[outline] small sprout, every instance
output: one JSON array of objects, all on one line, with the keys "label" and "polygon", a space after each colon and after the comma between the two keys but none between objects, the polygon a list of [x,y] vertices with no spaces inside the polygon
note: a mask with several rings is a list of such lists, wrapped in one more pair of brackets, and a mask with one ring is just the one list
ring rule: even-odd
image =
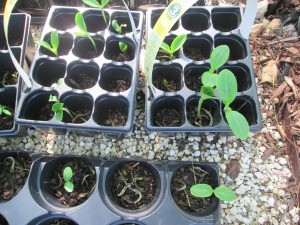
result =
[{"label": "small sprout", "polygon": [[65,111],[73,120],[73,117],[69,110],[68,109],[64,107],[64,103],[59,102],[58,98],[54,95],[50,95],[49,100],[49,102],[54,102],[54,104],[52,106],[52,110],[55,114],[55,119],[60,122],[61,121],[62,121],[64,114]]},{"label": "small sprout", "polygon": [[162,83],[165,87],[169,87],[167,86],[169,85],[167,79],[163,79]]},{"label": "small sprout", "polygon": [[0,104],[0,115],[4,115],[11,116],[12,115],[12,111],[11,113],[6,106]]},{"label": "small sprout", "polygon": [[161,51],[169,54],[169,57],[171,60],[175,58],[174,53],[181,48],[187,39],[187,35],[183,34],[185,35],[179,35],[172,41],[171,46],[164,42],[162,43],[160,48],[162,49]]},{"label": "small sprout", "polygon": [[40,45],[52,52],[55,56],[58,56],[59,39],[58,33],[57,31],[53,31],[52,33],[51,31],[51,35],[50,39],[51,45],[48,43],[44,41],[36,41],[36,44]]},{"label": "small sprout", "polygon": [[52,84],[51,86],[52,88],[59,87],[63,82],[64,78],[60,78],[60,80],[59,78],[57,82]]},{"label": "small sprout", "polygon": [[205,197],[209,197],[213,194],[215,194],[216,197],[223,201],[229,202],[234,200],[236,197],[235,193],[230,189],[224,186],[217,187],[217,188],[213,190],[211,186],[207,184],[195,184],[190,188],[190,192],[193,196],[198,197],[204,198]]},{"label": "small sprout", "polygon": [[80,31],[81,32],[74,32],[74,36],[75,35],[79,37],[85,37],[89,38],[89,39],[91,42],[96,52],[97,52],[96,44],[95,43],[93,39],[87,30],[87,28],[82,13],[78,12],[75,17],[75,21],[76,25]]},{"label": "small sprout", "polygon": [[127,27],[127,24],[121,24],[119,25],[117,21],[118,20],[113,20],[112,22],[112,26],[114,29],[118,34],[122,34],[122,29],[123,27]]},{"label": "small sprout", "polygon": [[127,44],[123,42],[119,42],[119,48],[122,53],[126,53],[128,49],[128,45]]},{"label": "small sprout", "polygon": [[63,172],[64,183],[64,187],[67,192],[73,192],[74,188],[74,185],[71,180],[73,176],[73,172],[71,168],[70,167],[66,167]]},{"label": "small sprout", "polygon": [[92,7],[99,8],[101,10],[106,26],[108,25],[104,10],[105,6],[108,4],[109,0],[101,0],[101,3],[100,3],[96,0],[82,0],[83,3]]}]

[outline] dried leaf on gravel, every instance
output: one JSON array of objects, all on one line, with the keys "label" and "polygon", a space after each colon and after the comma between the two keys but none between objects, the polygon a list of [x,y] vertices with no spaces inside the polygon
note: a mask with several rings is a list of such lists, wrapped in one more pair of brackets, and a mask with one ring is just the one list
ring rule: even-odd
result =
[{"label": "dried leaf on gravel", "polygon": [[267,64],[262,70],[261,78],[262,82],[263,83],[267,82],[273,84],[274,84],[275,80],[277,77],[278,71],[277,67],[276,62],[275,60],[270,60]]},{"label": "dried leaf on gravel", "polygon": [[226,173],[231,179],[235,180],[238,176],[239,175],[241,166],[238,160],[231,160],[226,166]]},{"label": "dried leaf on gravel", "polygon": [[270,149],[266,149],[263,154],[262,158],[263,162],[267,160],[269,157],[269,156],[274,154],[274,148],[268,148]]}]

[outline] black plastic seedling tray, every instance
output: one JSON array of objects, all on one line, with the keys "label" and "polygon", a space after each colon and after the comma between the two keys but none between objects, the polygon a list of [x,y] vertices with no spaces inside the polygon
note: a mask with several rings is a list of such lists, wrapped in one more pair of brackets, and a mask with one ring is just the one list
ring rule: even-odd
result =
[{"label": "black plastic seedling tray", "polygon": [[[211,112],[213,119],[213,125],[201,127],[194,125],[189,116],[189,109],[197,107],[200,96],[199,94],[201,86],[201,75],[210,68],[209,61],[210,53],[216,46],[223,45],[228,45],[231,53],[229,61],[220,69],[226,68],[229,69],[235,74],[238,84],[238,94],[236,100],[231,104],[232,110],[237,110],[245,116],[250,126],[250,131],[259,131],[262,127],[262,123],[254,73],[253,68],[250,49],[248,40],[242,37],[240,27],[243,20],[243,8],[239,7],[191,7],[179,20],[173,27],[164,40],[170,44],[173,39],[178,35],[183,34],[187,34],[187,40],[183,46],[177,53],[178,58],[171,61],[164,62],[156,59],[153,68],[153,74],[152,78],[154,93],[150,95],[150,89],[147,89],[146,98],[146,126],[149,131],[161,132],[166,134],[176,132],[184,132],[196,135],[205,132],[231,132],[223,113],[223,105],[219,99],[206,101],[202,107]],[[156,115],[163,109],[169,109],[167,108],[176,109],[177,113],[178,122],[177,126],[162,126],[156,123]],[[148,38],[158,18],[165,8],[149,9],[146,16],[146,28]],[[179,84],[176,91],[168,92],[157,87],[155,84],[157,78],[168,80],[166,81],[174,80]],[[198,54],[196,58],[189,56],[188,48],[197,49],[201,51],[201,55]]]},{"label": "black plastic seedling tray", "polygon": [[[114,137],[124,136],[132,130],[135,104],[136,86],[138,74],[138,66],[142,33],[143,16],[141,12],[132,12],[132,16],[136,27],[137,39],[135,39],[127,11],[106,9],[105,12],[109,25],[106,27],[100,10],[80,7],[62,7],[56,6],[51,8],[40,40],[49,41],[51,31],[58,31],[60,40],[59,57],[55,57],[42,47],[38,47],[29,73],[33,86],[29,92],[22,92],[19,106],[17,112],[16,121],[20,124],[27,124],[32,126],[49,127],[57,132],[68,129],[76,132],[82,135],[93,135],[93,132],[103,132]],[[40,112],[41,108],[47,104],[50,94],[58,96],[60,102],[63,102],[68,109],[74,111],[84,107],[91,112],[89,118],[84,122],[77,123],[63,122],[58,122],[53,117],[48,120],[41,120],[36,118]],[[73,35],[75,27],[74,17],[77,12],[83,13],[88,30],[94,39],[98,50],[96,56],[91,57],[88,52],[94,48],[88,38],[80,38]],[[114,126],[109,126],[103,123],[101,119],[102,114],[118,109],[123,110],[125,118],[125,124]],[[119,51],[118,46],[119,41],[127,43],[130,57],[127,61],[116,62],[113,57]],[[128,32],[123,35],[119,35],[113,32],[110,24],[113,19],[126,23]],[[126,80],[129,84],[129,89],[117,92],[110,91],[109,87],[111,82],[115,82],[121,79]],[[83,88],[76,86],[73,81],[79,81],[81,73],[94,82]],[[62,77],[64,80],[63,84],[57,87],[50,86]]]},{"label": "black plastic seedling tray", "polygon": [[[80,156],[40,156],[31,154],[32,162],[31,170],[27,181],[22,189],[15,197],[8,201],[4,202],[0,202],[0,214],[7,220],[10,225],[17,225],[24,224],[37,225],[48,224],[46,221],[53,218],[65,218],[74,222],[74,224],[105,225],[135,224],[142,225],[151,225],[158,224],[171,225],[176,224],[185,225],[216,224],[220,224],[220,204],[217,198],[213,197],[212,203],[203,214],[196,213],[192,214],[187,213],[180,209],[175,203],[172,197],[170,186],[172,175],[181,167],[185,165],[192,165],[192,162],[161,161],[130,159],[113,159],[91,158]],[[128,161],[138,162],[151,170],[156,180],[156,192],[151,203],[148,205],[136,210],[129,210],[116,205],[111,195],[110,183],[112,180],[112,175],[121,164]],[[74,207],[68,207],[61,204],[50,193],[48,188],[49,184],[49,176],[60,163],[69,161],[75,159],[83,159],[90,163],[95,169],[96,173],[96,184],[89,198],[83,203]],[[219,185],[218,165],[214,163],[210,163],[194,162],[194,166],[199,166],[210,173],[215,181],[215,186]],[[20,204],[24,204],[31,207],[24,207]]]},{"label": "black plastic seedling tray", "polygon": [[[10,21],[8,31],[9,38],[10,42],[9,43],[12,51],[15,57],[19,63],[22,67],[25,65],[25,60],[27,44],[29,34],[30,16],[26,14],[22,13],[12,13]],[[15,83],[7,83],[1,84],[0,89],[0,104],[7,106],[10,106],[15,111],[18,102],[21,86],[21,80],[18,76]],[[2,79],[7,71],[10,73],[16,72],[16,70],[6,46],[5,50],[0,50],[0,75]],[[26,130],[26,126],[20,126],[14,122],[13,128],[6,130],[0,130],[0,136],[15,136],[24,134]],[[1,48],[6,45],[6,41],[3,28],[3,16],[4,15],[0,14],[0,40]]]}]

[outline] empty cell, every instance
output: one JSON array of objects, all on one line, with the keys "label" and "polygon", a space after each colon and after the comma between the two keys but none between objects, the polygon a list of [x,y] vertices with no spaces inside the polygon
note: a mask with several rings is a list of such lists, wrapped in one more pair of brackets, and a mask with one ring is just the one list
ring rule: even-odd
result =
[{"label": "empty cell", "polygon": [[54,11],[50,21],[50,26],[58,30],[64,31],[71,28],[75,27],[75,16],[78,11],[78,10],[70,8],[66,9],[66,8],[61,9],[59,8]]},{"label": "empty cell", "polygon": [[196,92],[200,92],[201,86],[202,86],[201,77],[203,73],[209,71],[210,67],[209,64],[200,65],[194,64],[190,64],[188,65],[187,65],[184,71],[184,81],[186,86],[191,90]]},{"label": "empty cell", "polygon": [[236,7],[220,7],[212,9],[212,19],[213,27],[217,30],[221,31],[222,32],[228,32],[230,31],[238,28],[241,22],[241,16],[240,9]]},{"label": "empty cell", "polygon": [[188,37],[186,41],[183,46],[183,52],[186,57],[194,61],[201,61],[209,59],[213,44],[212,43],[212,38],[207,35],[196,36],[192,35],[188,35]]},{"label": "empty cell", "polygon": [[204,9],[198,9],[200,8],[196,9],[189,9],[182,17],[182,25],[184,29],[194,32],[200,32],[209,29],[210,25],[210,15],[208,11]]}]

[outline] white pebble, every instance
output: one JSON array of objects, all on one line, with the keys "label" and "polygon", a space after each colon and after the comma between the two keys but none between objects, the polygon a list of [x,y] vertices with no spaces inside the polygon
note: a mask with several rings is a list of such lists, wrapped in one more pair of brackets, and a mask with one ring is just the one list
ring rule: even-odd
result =
[{"label": "white pebble", "polygon": [[237,215],[238,212],[236,207],[232,207],[230,210],[230,213],[234,215]]},{"label": "white pebble", "polygon": [[149,151],[148,158],[148,159],[152,160],[154,158],[155,154],[153,151]]},{"label": "white pebble", "polygon": [[287,164],[287,160],[284,158],[279,158],[279,163],[282,165],[286,165]]},{"label": "white pebble", "polygon": [[200,155],[200,151],[195,151],[194,153],[194,157],[199,157]]},{"label": "white pebble", "polygon": [[235,192],[236,194],[241,195],[245,194],[246,192],[247,191],[245,186],[243,185],[242,185],[236,189]]},{"label": "white pebble", "polygon": [[267,202],[270,207],[274,207],[275,203],[275,199],[272,197],[270,197]]},{"label": "white pebble", "polygon": [[213,140],[214,136],[215,135],[210,134],[206,136],[208,142],[211,142]]},{"label": "white pebble", "polygon": [[176,154],[175,150],[170,150],[170,151],[169,155],[172,156],[174,156]]}]

